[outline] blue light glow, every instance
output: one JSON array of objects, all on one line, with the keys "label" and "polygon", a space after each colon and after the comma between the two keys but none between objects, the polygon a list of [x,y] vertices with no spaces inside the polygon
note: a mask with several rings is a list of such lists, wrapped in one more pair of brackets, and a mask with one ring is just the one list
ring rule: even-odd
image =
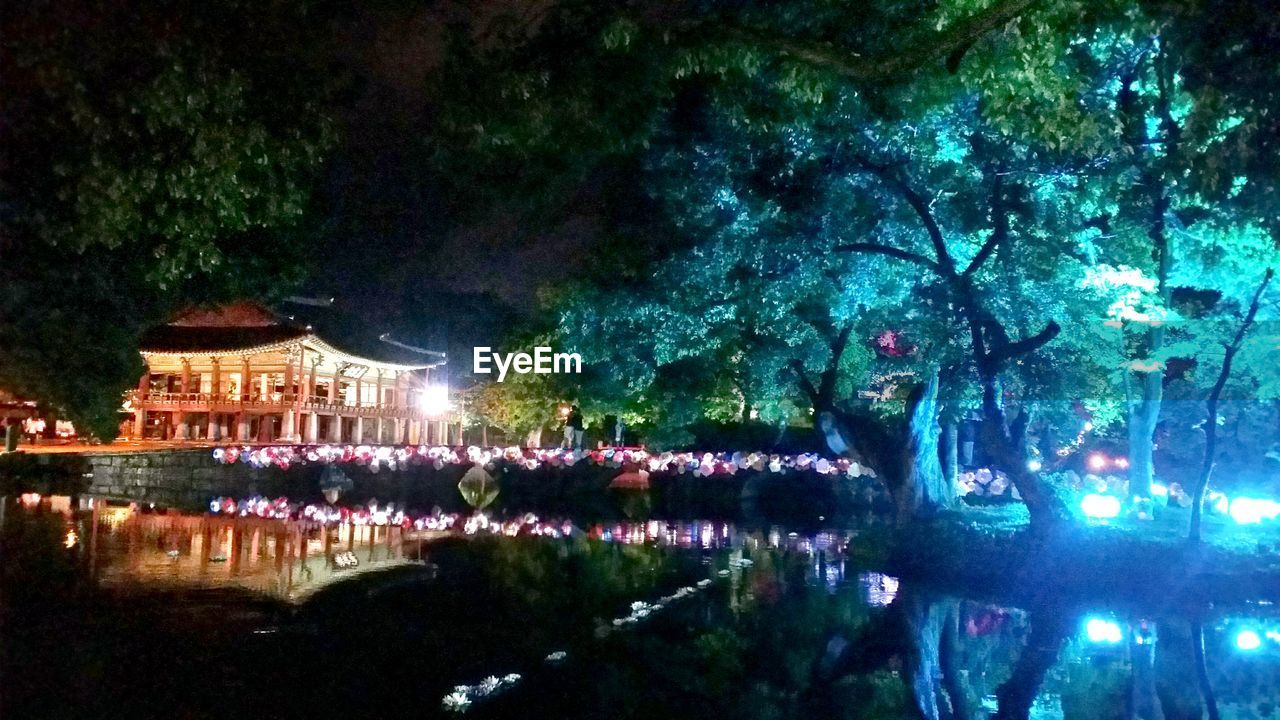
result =
[{"label": "blue light glow", "polygon": [[1243,630],[1238,632],[1235,638],[1235,645],[1240,650],[1248,652],[1259,649],[1261,645],[1261,639],[1255,631],[1251,630]]},{"label": "blue light glow", "polygon": [[1265,520],[1274,520],[1280,513],[1280,504],[1270,500],[1244,497],[1238,497],[1230,501],[1229,510],[1230,517],[1238,524],[1257,524]]},{"label": "blue light glow", "polygon": [[1084,496],[1080,504],[1081,511],[1089,518],[1107,519],[1118,517],[1121,506],[1119,499],[1115,497],[1090,493]]},{"label": "blue light glow", "polygon": [[1090,642],[1097,644],[1119,644],[1123,638],[1123,633],[1119,625],[1112,621],[1099,618],[1092,618],[1087,621],[1085,628],[1087,637]]}]

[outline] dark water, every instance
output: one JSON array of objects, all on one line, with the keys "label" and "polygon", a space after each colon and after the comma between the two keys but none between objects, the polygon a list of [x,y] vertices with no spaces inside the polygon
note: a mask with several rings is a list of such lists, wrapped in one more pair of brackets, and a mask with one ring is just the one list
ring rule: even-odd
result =
[{"label": "dark water", "polygon": [[402,567],[331,584],[297,607],[232,588],[133,587],[127,592],[94,590],[78,572],[78,560],[64,548],[66,524],[57,517],[10,519],[4,533],[3,718],[725,718],[729,719],[934,717],[1185,718],[1206,716],[1212,704],[1223,718],[1275,718],[1280,668],[1280,610],[1265,601],[1233,607],[1180,607],[1134,592],[1120,606],[1104,597],[1057,601],[1048,592],[1028,607],[1016,607],[980,588],[936,587],[925,578],[895,578],[858,565],[859,535],[854,530],[795,535],[780,527],[745,528],[722,523],[646,523],[580,527],[571,538],[489,536],[435,540],[421,550],[434,569]]}]

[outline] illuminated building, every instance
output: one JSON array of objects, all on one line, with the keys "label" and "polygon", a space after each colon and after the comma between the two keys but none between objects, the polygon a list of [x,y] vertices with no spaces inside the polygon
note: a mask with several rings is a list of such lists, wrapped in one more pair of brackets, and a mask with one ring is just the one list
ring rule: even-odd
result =
[{"label": "illuminated building", "polygon": [[388,348],[376,358],[355,354],[317,335],[310,326],[296,324],[252,303],[238,303],[211,310],[191,310],[144,334],[139,348],[148,369],[126,401],[126,409],[133,413],[132,438],[145,439],[254,442],[333,443],[448,443],[449,423],[457,421],[430,383],[432,371],[444,364],[443,356]]}]

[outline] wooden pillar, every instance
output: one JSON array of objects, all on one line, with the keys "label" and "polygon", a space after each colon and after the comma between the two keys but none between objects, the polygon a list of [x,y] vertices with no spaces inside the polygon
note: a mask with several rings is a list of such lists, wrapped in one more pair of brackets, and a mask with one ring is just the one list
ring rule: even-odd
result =
[{"label": "wooden pillar", "polygon": [[[303,402],[308,404],[312,403],[316,391],[317,369],[322,359],[319,355],[311,359],[310,370],[307,380]],[[306,443],[315,443],[318,439],[318,414],[313,406],[307,414],[307,421],[304,438]]]},{"label": "wooden pillar", "polygon": [[208,440],[222,440],[221,426],[214,406],[220,398],[221,392],[220,358],[212,356],[211,360],[210,399],[207,436]]},{"label": "wooden pillar", "polygon": [[384,384],[383,380],[384,372],[381,369],[377,370],[375,386],[374,405],[376,414],[375,429],[375,443],[380,445],[383,441],[383,392]]},{"label": "wooden pillar", "polygon": [[[396,375],[395,386],[393,394],[393,404],[396,409],[404,409],[407,405],[407,398],[409,373],[402,371]],[[409,421],[398,417],[396,421],[396,433],[395,444],[407,444],[411,442],[410,435]]]},{"label": "wooden pillar", "polygon": [[238,390],[240,398],[240,410],[238,416],[236,439],[240,442],[248,442],[250,429],[249,417],[245,410],[244,405],[250,398],[251,367],[248,355],[242,356],[240,381]]},{"label": "wooden pillar", "polygon": [[184,356],[181,360],[182,370],[180,391],[183,396],[179,406],[179,411],[175,413],[176,425],[176,431],[175,435],[178,440],[188,440],[190,434],[188,413],[183,409],[187,402],[186,395],[191,392],[190,387],[191,375],[190,360]]},{"label": "wooden pillar", "polygon": [[145,408],[150,387],[150,375],[149,370],[145,370],[139,380],[137,388],[137,396],[136,405],[134,409],[134,430],[133,435],[135,439],[140,440],[144,439],[146,426],[147,414]]},{"label": "wooden pillar", "polygon": [[364,416],[357,414],[355,418],[355,423],[353,437],[353,442],[357,444],[364,444]]},{"label": "wooden pillar", "polygon": [[221,392],[220,357],[212,357],[210,360],[211,367],[210,386],[210,393],[214,396],[219,396]]},{"label": "wooden pillar", "polygon": [[251,395],[251,370],[250,357],[246,355],[242,357],[241,368],[241,377],[239,390],[240,392],[240,398],[242,402],[250,401]]},{"label": "wooden pillar", "polygon": [[295,388],[295,355],[291,350],[287,356],[284,374],[281,402],[286,408],[283,412],[281,432],[279,440],[286,442],[292,442],[296,441],[295,432],[295,411],[297,399],[297,392]]},{"label": "wooden pillar", "polygon": [[[336,408],[339,403],[339,390],[342,374],[342,367],[340,363],[332,376],[328,396],[329,404]],[[342,443],[342,415],[335,411],[332,417],[330,432],[330,441],[334,443]]]}]

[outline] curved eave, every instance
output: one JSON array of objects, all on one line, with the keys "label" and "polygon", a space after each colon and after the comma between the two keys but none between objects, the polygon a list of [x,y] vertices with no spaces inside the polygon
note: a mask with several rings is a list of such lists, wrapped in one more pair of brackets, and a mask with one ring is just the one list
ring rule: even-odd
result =
[{"label": "curved eave", "polygon": [[234,357],[247,356],[273,352],[285,352],[299,345],[306,345],[309,349],[322,353],[339,362],[397,372],[408,372],[438,367],[445,364],[447,360],[418,364],[396,363],[368,358],[345,351],[331,344],[314,334],[308,334],[294,338],[255,345],[225,348],[204,348],[185,350],[170,350],[144,349],[139,351],[143,357],[189,358],[195,356],[213,355]]},{"label": "curved eave", "polygon": [[310,334],[302,339],[303,343],[316,350],[348,363],[402,372],[434,368],[446,364],[444,360],[432,363],[414,364],[408,364],[394,363],[372,359],[353,354],[336,347],[314,334]]}]

